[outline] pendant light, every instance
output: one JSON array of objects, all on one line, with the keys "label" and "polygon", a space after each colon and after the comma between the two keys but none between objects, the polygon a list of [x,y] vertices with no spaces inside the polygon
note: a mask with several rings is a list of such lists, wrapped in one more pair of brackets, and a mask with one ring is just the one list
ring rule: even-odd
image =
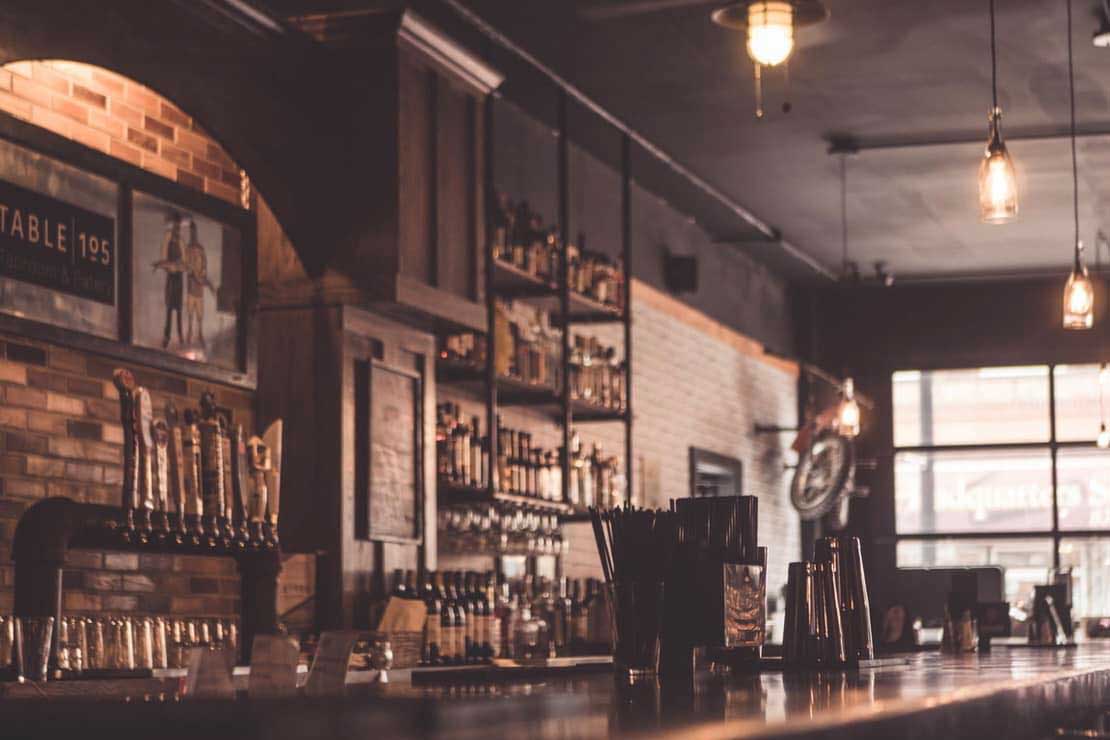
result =
[{"label": "pendant light", "polygon": [[783,102],[782,111],[787,114],[791,109],[789,101],[789,76],[787,66],[796,46],[795,29],[824,21],[829,15],[821,0],[738,0],[713,10],[711,17],[714,23],[725,28],[745,32],[747,54],[753,62],[757,119],[764,117],[763,92],[764,68],[783,68],[787,91],[787,102]]},{"label": "pendant light", "polygon": [[788,59],[794,48],[794,11],[790,2],[768,0],[753,2],[748,6],[747,41],[747,50],[751,58],[757,65],[768,66],[777,66]]},{"label": "pendant light", "polygon": [[1017,184],[1014,166],[1001,135],[1000,124],[1002,114],[998,104],[997,87],[997,61],[995,23],[995,0],[989,0],[991,65],[992,73],[992,106],[989,117],[989,136],[983,159],[980,165],[978,176],[980,218],[984,223],[1001,224],[1013,220],[1018,213]]},{"label": "pendant light", "polygon": [[860,408],[854,396],[854,380],[850,377],[845,379],[841,387],[841,400],[837,410],[836,421],[836,430],[840,435],[851,438],[857,437],[860,432]]},{"label": "pendant light", "polygon": [[1110,431],[1108,431],[1105,418],[1104,401],[1104,388],[1108,373],[1107,363],[1103,362],[1100,366],[1098,377],[1099,391],[1100,430],[1096,440],[1097,447],[1104,449],[1110,448]]},{"label": "pendant light", "polygon": [[1063,302],[1063,325],[1064,329],[1087,330],[1093,327],[1094,289],[1081,255],[1083,246],[1079,238],[1079,227],[1078,172],[1076,145],[1075,98],[1074,69],[1072,43],[1072,7],[1071,0],[1067,0],[1067,37],[1070,113],[1070,137],[1073,181],[1074,251],[1074,261],[1073,268],[1065,287]]}]

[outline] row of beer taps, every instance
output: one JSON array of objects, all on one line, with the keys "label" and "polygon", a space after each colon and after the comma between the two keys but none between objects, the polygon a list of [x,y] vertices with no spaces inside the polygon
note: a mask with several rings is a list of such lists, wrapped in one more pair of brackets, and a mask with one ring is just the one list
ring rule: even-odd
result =
[{"label": "row of beer taps", "polygon": [[137,384],[132,372],[117,368],[112,380],[119,393],[123,437],[122,521],[114,524],[123,540],[129,544],[217,548],[228,550],[278,547],[283,421],[274,421],[262,436],[247,437],[241,424],[233,423],[230,411],[218,407],[212,392],[202,394],[198,409],[179,410],[168,401],[162,418],[155,418],[149,390]]}]

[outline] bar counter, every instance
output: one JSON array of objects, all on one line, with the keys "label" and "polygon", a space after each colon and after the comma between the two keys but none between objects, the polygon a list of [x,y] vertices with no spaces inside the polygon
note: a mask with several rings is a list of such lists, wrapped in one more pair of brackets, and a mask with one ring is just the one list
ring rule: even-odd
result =
[{"label": "bar counter", "polygon": [[628,685],[615,680],[609,671],[511,681],[416,685],[398,676],[388,685],[348,686],[346,698],[272,701],[199,702],[140,694],[126,698],[18,700],[11,696],[0,702],[0,724],[34,737],[127,737],[145,735],[209,740],[216,737],[253,738],[363,737],[402,738],[552,738],[613,736],[675,740],[806,737],[833,738],[1042,738],[1110,703],[1110,645],[1095,644],[1069,648],[996,647],[991,653],[960,656],[912,654],[905,664],[864,669],[857,672],[793,673],[772,672],[726,677],[708,674],[678,685],[651,680]]}]

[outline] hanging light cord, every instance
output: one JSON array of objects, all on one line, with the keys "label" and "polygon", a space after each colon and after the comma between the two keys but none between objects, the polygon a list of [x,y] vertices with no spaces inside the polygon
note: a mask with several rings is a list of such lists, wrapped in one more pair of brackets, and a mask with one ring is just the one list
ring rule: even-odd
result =
[{"label": "hanging light cord", "polygon": [[1080,255],[1079,238],[1080,234],[1079,213],[1078,172],[1076,145],[1076,119],[1072,29],[1072,0],[1066,0],[1067,20],[1067,32],[1068,70],[1070,109],[1070,136],[1073,178],[1073,210],[1075,235],[1074,250],[1076,271],[1080,270]]},{"label": "hanging light cord", "polygon": [[848,273],[848,232],[847,209],[847,189],[846,154],[841,153],[840,160],[841,197],[842,241],[842,277],[846,277]]},{"label": "hanging light cord", "polygon": [[1106,362],[1100,364],[1098,377],[1099,395],[1099,399],[1100,421],[1101,427],[1105,427],[1104,394],[1104,376],[1106,372]]},{"label": "hanging light cord", "polygon": [[990,36],[990,43],[992,74],[992,118],[998,108],[997,83],[996,37],[995,28],[995,0],[989,0]]}]

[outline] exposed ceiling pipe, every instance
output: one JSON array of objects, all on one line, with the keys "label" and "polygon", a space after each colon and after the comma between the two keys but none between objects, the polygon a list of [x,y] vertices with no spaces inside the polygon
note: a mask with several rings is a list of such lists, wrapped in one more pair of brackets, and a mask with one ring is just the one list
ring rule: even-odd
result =
[{"label": "exposed ceiling pipe", "polygon": [[[841,134],[830,134],[825,137],[830,155],[850,154],[868,150],[920,148],[957,145],[982,144],[983,135],[980,131],[972,132],[936,133],[896,135],[883,135],[868,137],[857,137]],[[1070,129],[1066,127],[1056,127],[1029,128],[1020,130],[1008,129],[1006,137],[1007,141],[1046,141],[1070,138]],[[1100,123],[1077,128],[1075,135],[1079,138],[1110,136],[1110,124]]]},{"label": "exposed ceiling pipe", "polygon": [[544,63],[521,47],[458,0],[440,0],[443,4],[450,8],[476,29],[492,41],[530,65],[576,101],[623,134],[652,156],[765,236],[769,242],[777,244],[789,256],[805,265],[818,275],[833,281],[837,275],[815,258],[783,238],[780,231],[764,221],[688,168],[626,123],[612,114]]}]

